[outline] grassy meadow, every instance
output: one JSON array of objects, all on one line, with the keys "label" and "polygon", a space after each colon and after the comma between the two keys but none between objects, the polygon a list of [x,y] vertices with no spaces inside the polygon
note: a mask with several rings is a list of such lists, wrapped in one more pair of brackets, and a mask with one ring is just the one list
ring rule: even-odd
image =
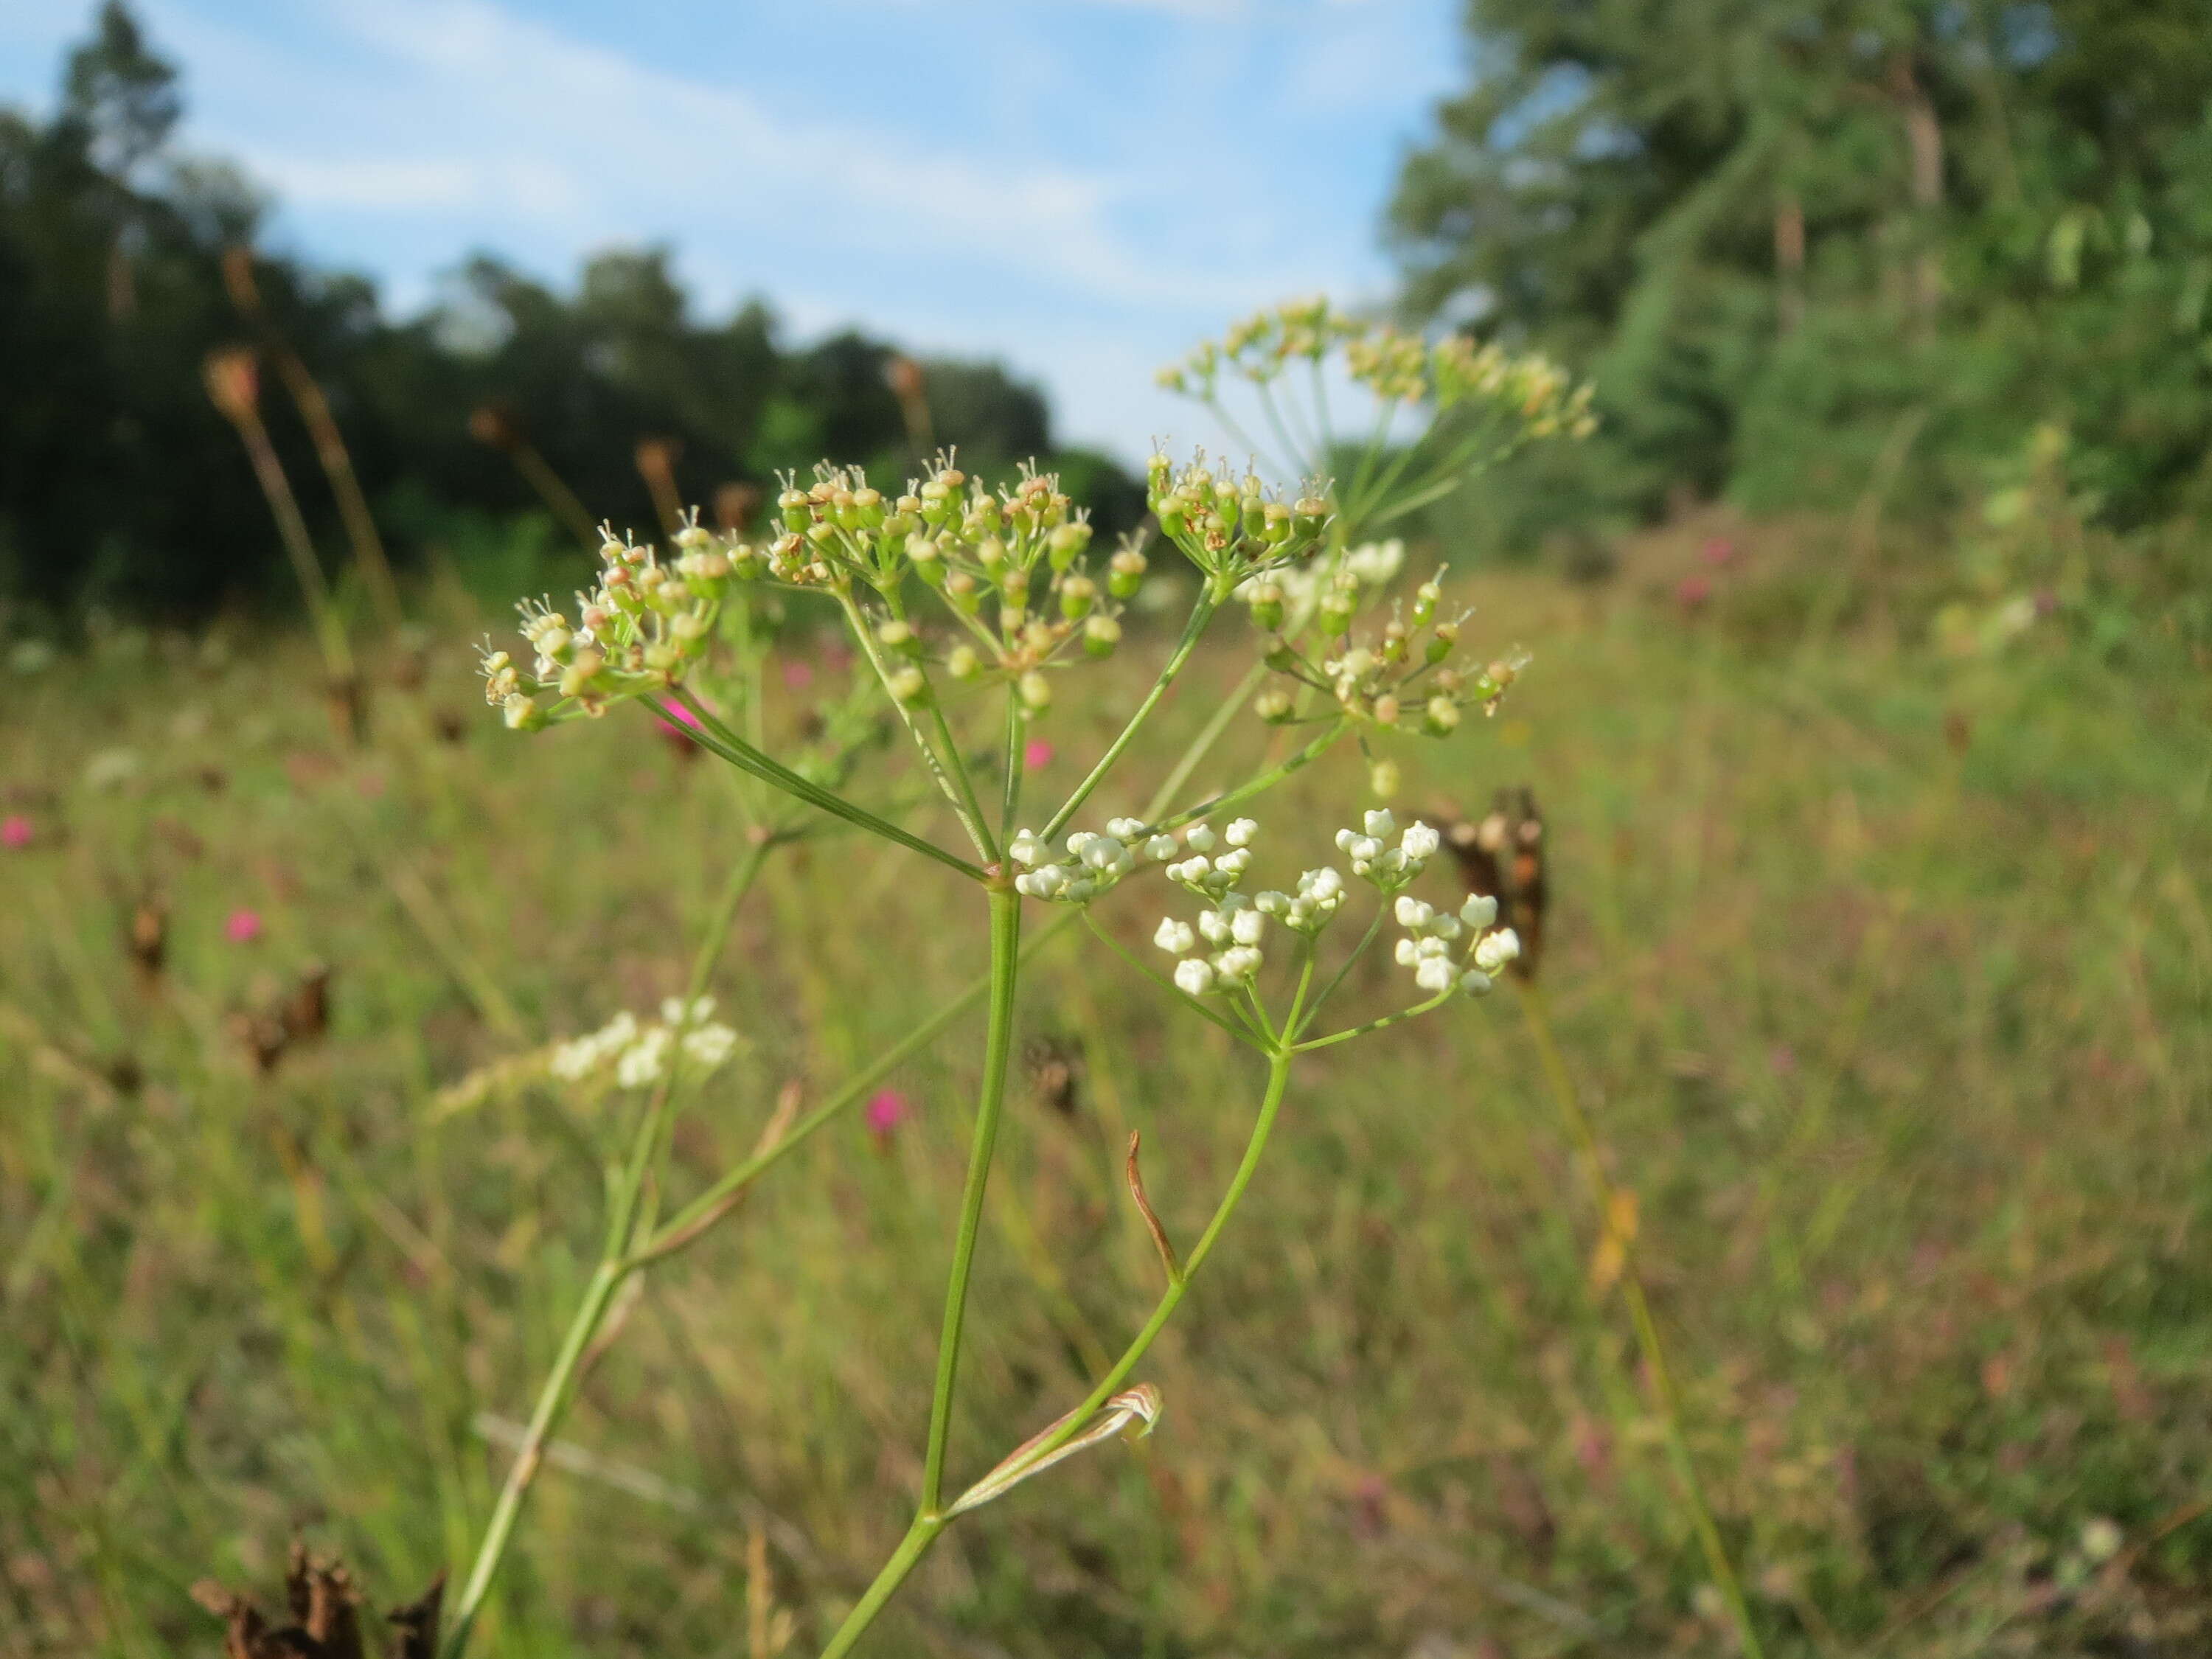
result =
[{"label": "grassy meadow", "polygon": [[[1408,749],[1401,809],[1486,811],[1495,789],[1529,785],[1545,810],[1552,900],[1540,992],[1636,1224],[1632,1260],[1666,1337],[1695,1459],[1775,1656],[2202,1655],[2212,1627],[2212,729],[2203,672],[2114,667],[2041,644],[1963,663],[1861,627],[1807,641],[1685,607],[1634,567],[1602,587],[1506,574],[1462,583],[1480,636],[1537,658],[1498,718]],[[485,621],[444,594],[416,686],[380,658],[369,744],[336,747],[305,638],[113,635],[11,685],[0,787],[31,835],[0,864],[0,1656],[215,1653],[222,1632],[188,1595],[203,1577],[271,1593],[294,1536],[341,1552],[380,1605],[465,1561],[599,1243],[599,1107],[524,1077],[458,1098],[456,1081],[678,991],[744,837],[719,763],[679,752],[640,710],[523,738],[482,705],[468,642]],[[1532,1044],[1525,994],[1507,987],[1382,1043],[1311,1057],[1249,1203],[1144,1370],[1167,1405],[1151,1439],[1089,1451],[962,1524],[870,1638],[882,1655],[1443,1659],[1727,1653],[1734,1643],[1679,1497],[1602,1231]],[[914,1497],[981,1016],[891,1078],[911,1109],[889,1128],[832,1123],[694,1248],[653,1270],[562,1433],[480,1634],[490,1656],[811,1652],[898,1540]],[[1076,930],[1045,948],[1023,1012],[1024,1073],[1000,1146],[953,1447],[961,1480],[1073,1403],[1151,1304],[1160,1270],[1120,1176],[1129,1130],[1169,1231],[1193,1237],[1243,1145],[1260,1068]],[[938,870],[876,843],[824,836],[777,852],[738,915],[711,987],[745,1045],[681,1121],[676,1163],[697,1184],[746,1154],[787,1087],[820,1097],[981,970],[981,902]],[[1116,697],[1047,721],[1049,783],[1072,785],[1146,682],[1162,646],[1132,635]],[[1336,823],[1300,804],[1355,794],[1361,765],[1347,744],[1259,814],[1285,859],[1322,852]],[[1169,738],[1194,730],[1249,659],[1236,617],[1163,711]],[[1141,954],[1160,910],[1155,883],[1114,895],[1105,918]],[[1271,735],[1246,720],[1206,769],[1237,776]]]}]

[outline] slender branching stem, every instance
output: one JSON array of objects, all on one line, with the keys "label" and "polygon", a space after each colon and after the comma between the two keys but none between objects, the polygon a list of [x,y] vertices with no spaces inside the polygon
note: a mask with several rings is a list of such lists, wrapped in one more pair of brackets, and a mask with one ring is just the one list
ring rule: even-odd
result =
[{"label": "slender branching stem", "polygon": [[[441,1647],[444,1659],[459,1659],[499,1571],[531,1486],[543,1463],[544,1449],[572,1402],[597,1337],[621,1287],[637,1264],[629,1249],[638,1231],[652,1224],[641,1205],[674,1090],[673,1068],[643,1110],[629,1158],[611,1188],[603,1250],[540,1391],[523,1440],[500,1492]],[[757,878],[778,842],[773,836],[756,839],[734,870],[695,957],[685,1000],[687,1008],[703,991],[738,907]]]},{"label": "slender branching stem", "polygon": [[1447,989],[1415,1006],[1327,1036],[1296,1044],[1293,1051],[1298,1053],[1311,1052],[1389,1028],[1432,1011],[1442,1005],[1456,993]]},{"label": "slender branching stem", "polygon": [[959,1364],[969,1287],[1004,1098],[1018,975],[1022,900],[1010,885],[990,888],[990,966],[984,1067],[946,1296],[927,1441],[920,1514],[933,1515],[941,1509],[943,1472]]},{"label": "slender branching stem", "polygon": [[[1620,1281],[1662,1423],[1672,1465],[1687,1504],[1707,1567],[1729,1609],[1742,1653],[1749,1659],[1761,1659],[1762,1650],[1739,1578],[1719,1533],[1704,1485],[1688,1449],[1679,1394],[1631,1250],[1625,1262]],[[1569,1133],[1603,1226],[1613,1226],[1613,1190],[1606,1172],[1595,1131],[1581,1104],[1551,1023],[1543,993],[1531,982],[1519,981],[1520,1001],[1541,1068]]]},{"label": "slender branching stem", "polygon": [[[814,1109],[796,1121],[785,1135],[723,1175],[673,1216],[632,1254],[632,1266],[643,1266],[679,1251],[696,1240],[754,1181],[933,1040],[985,996],[993,981],[989,972],[981,975],[839,1088]],[[1022,954],[1026,960],[1075,923],[1075,915],[1071,912],[1039,930],[1023,943]]]},{"label": "slender branching stem", "polygon": [[[1079,1434],[1131,1374],[1168,1323],[1250,1184],[1273,1129],[1288,1085],[1293,1054],[1279,1048],[1270,1056],[1267,1079],[1255,1122],[1240,1164],[1204,1233],[1135,1337],[1085,1400],[1054,1433],[1035,1443],[1020,1463],[994,1471],[1007,1478],[1052,1455]],[[918,1515],[903,1540],[822,1651],[821,1659],[840,1659],[850,1651],[951,1519],[938,1504],[928,1504]]]},{"label": "slender branching stem", "polygon": [[1080,908],[1080,914],[1097,936],[1133,969],[1162,988],[1191,1010],[1237,1039],[1265,1051],[1265,1045],[1256,1041],[1247,1028],[1243,1030],[1198,998],[1190,995],[1168,978],[1133,954],[1096,922],[1088,906]]},{"label": "slender branching stem", "polygon": [[854,638],[881,683],[904,726],[981,858],[988,864],[999,859],[997,846],[988,826],[970,776],[933,692],[928,696],[929,731],[926,729],[910,705],[892,690],[892,671],[867,620],[849,592],[841,589],[836,596]]},{"label": "slender branching stem", "polygon": [[1254,664],[1214,711],[1159,787],[1147,809],[1148,815],[1163,811],[1181,793],[1192,775],[1270,672],[1264,662]]},{"label": "slender branching stem", "polygon": [[851,823],[915,851],[976,881],[986,879],[983,869],[880,817],[781,765],[736,734],[706,709],[687,690],[678,688],[672,695],[699,722],[686,733],[714,754],[789,794]]},{"label": "slender branching stem", "polygon": [[1195,647],[1222,600],[1214,582],[1209,580],[1175,648],[1145,698],[1090,772],[1046,825],[1041,835],[1047,842],[1053,841],[1116,763],[1189,659]]},{"label": "slender branching stem", "polygon": [[1295,754],[1237,787],[1158,821],[1155,827],[1164,831],[1221,812],[1267,791],[1325,753],[1349,731],[1351,723],[1340,718]]}]

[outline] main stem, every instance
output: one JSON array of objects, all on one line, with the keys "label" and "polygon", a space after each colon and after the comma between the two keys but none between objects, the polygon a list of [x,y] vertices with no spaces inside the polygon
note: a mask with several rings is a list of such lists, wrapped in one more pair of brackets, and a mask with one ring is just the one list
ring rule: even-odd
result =
[{"label": "main stem", "polygon": [[[1750,1659],[1762,1659],[1763,1653],[1739,1579],[1717,1528],[1704,1486],[1689,1452],[1678,1392],[1633,1259],[1626,1263],[1621,1282],[1642,1356],[1650,1376],[1674,1468],[1688,1505],[1707,1566],[1729,1608],[1743,1653]],[[1613,1225],[1613,1192],[1604,1169],[1595,1132],[1582,1108],[1550,1022],[1541,990],[1525,982],[1521,985],[1521,1000],[1542,1070],[1566,1125],[1604,1227]]]},{"label": "main stem", "polygon": [[943,1472],[958,1368],[966,1301],[1005,1092],[1018,973],[1022,899],[1010,886],[990,888],[990,969],[984,1070],[945,1309],[926,1450],[920,1516],[934,1517],[941,1509]]},{"label": "main stem", "polygon": [[[1246,1149],[1228,1188],[1179,1275],[1172,1279],[1149,1317],[1121,1355],[1057,1433],[1034,1446],[1023,1468],[1051,1455],[1083,1430],[1102,1406],[1128,1377],[1175,1313],[1195,1274],[1212,1251],[1255,1176],[1285,1097],[1294,1055],[1285,1048],[1272,1054],[1265,1094]],[[952,1518],[935,1498],[925,1503],[903,1540],[822,1651],[821,1659],[844,1659]],[[940,1366],[940,1393],[945,1392]]]}]

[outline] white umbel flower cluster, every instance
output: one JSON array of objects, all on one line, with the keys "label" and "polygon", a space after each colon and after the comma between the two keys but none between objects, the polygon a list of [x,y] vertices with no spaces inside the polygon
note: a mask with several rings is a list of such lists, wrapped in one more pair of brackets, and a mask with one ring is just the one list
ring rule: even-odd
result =
[{"label": "white umbel flower cluster", "polygon": [[714,1000],[701,996],[688,1006],[678,997],[664,1000],[658,1021],[642,1022],[628,1012],[620,1012],[599,1030],[556,1045],[547,1066],[551,1075],[563,1081],[578,1083],[609,1075],[618,1088],[648,1088],[664,1079],[678,1060],[701,1076],[723,1066],[734,1054],[740,1040],[732,1027],[712,1020]]},{"label": "white umbel flower cluster", "polygon": [[1025,869],[1014,881],[1015,889],[1024,896],[1046,901],[1085,903],[1103,893],[1144,863],[1170,858],[1178,848],[1173,836],[1148,833],[1142,821],[1123,817],[1109,820],[1104,834],[1081,830],[1069,834],[1056,851],[1032,830],[1020,829],[1008,844],[1012,858]]},{"label": "white umbel flower cluster", "polygon": [[[1495,974],[1520,953],[1519,939],[1510,928],[1486,933],[1497,919],[1498,907],[1495,898],[1472,895],[1455,914],[1442,911],[1408,894],[1400,894],[1394,906],[1395,919],[1406,932],[1395,946],[1395,961],[1413,970],[1417,986],[1433,996],[1456,991],[1471,995],[1486,994],[1492,988]],[[1473,939],[1473,948],[1462,957],[1462,939]]]},{"label": "white umbel flower cluster", "polygon": [[[1416,820],[1400,832],[1394,815],[1387,808],[1366,811],[1361,830],[1339,830],[1334,844],[1349,860],[1354,874],[1366,879],[1385,893],[1396,892],[1418,876],[1441,845],[1441,836],[1432,827]],[[1397,846],[1388,844],[1393,835],[1398,837]]]},{"label": "white umbel flower cluster", "polygon": [[1181,958],[1172,974],[1177,987],[1192,996],[1242,988],[1251,984],[1264,959],[1261,947],[1270,914],[1281,914],[1285,895],[1262,894],[1257,901],[1238,890],[1251,861],[1250,845],[1260,830],[1255,821],[1242,817],[1228,824],[1218,835],[1202,824],[1193,827],[1184,838],[1190,855],[1165,867],[1169,878],[1211,904],[1192,923],[1164,917],[1152,939],[1156,945]]}]

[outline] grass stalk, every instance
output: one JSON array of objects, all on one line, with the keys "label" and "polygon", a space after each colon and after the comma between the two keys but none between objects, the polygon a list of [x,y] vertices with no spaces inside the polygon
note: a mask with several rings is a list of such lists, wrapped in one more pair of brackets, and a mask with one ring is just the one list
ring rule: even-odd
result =
[{"label": "grass stalk", "polygon": [[[1710,1572],[1726,1604],[1743,1654],[1749,1659],[1763,1659],[1763,1652],[1739,1578],[1719,1532],[1705,1486],[1691,1455],[1684,1430],[1680,1400],[1631,1248],[1623,1264],[1620,1283],[1661,1418],[1671,1462]],[[1559,1109],[1603,1225],[1613,1213],[1613,1188],[1605,1172],[1595,1132],[1583,1109],[1550,1021],[1544,995],[1538,986],[1516,980],[1521,1004],[1544,1077]]]}]

